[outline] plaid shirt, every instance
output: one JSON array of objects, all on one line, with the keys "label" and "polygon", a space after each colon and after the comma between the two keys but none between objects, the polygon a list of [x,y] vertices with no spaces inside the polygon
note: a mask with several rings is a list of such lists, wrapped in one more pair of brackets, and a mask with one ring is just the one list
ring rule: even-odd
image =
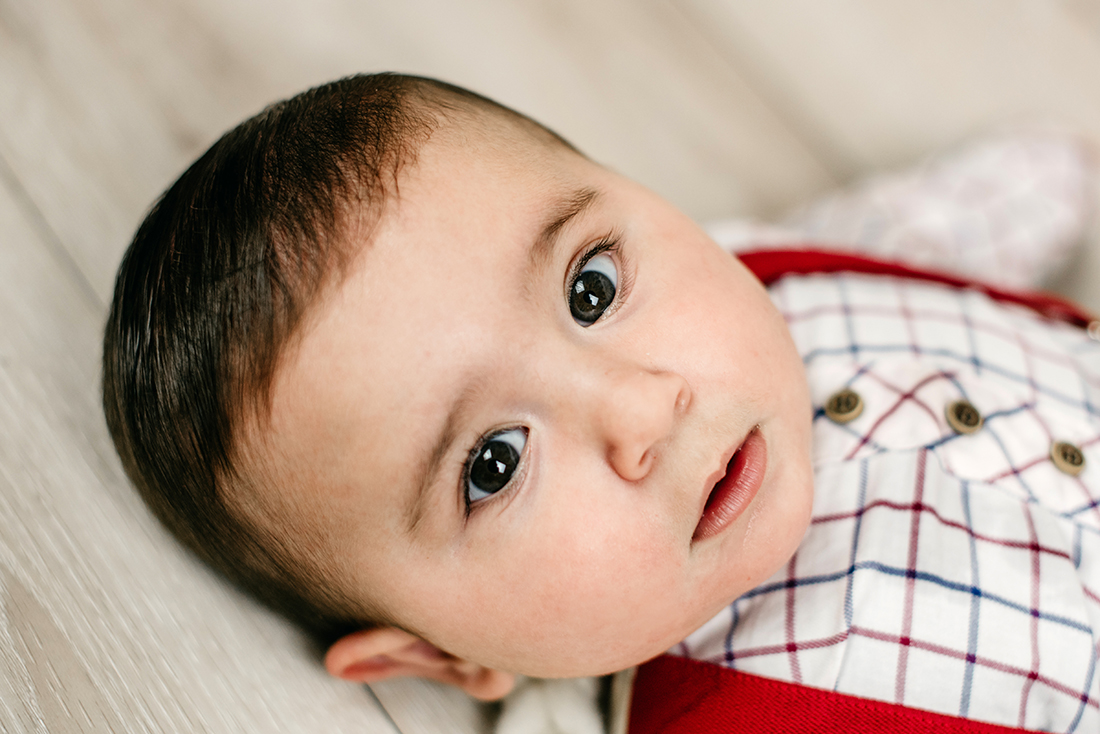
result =
[{"label": "plaid shirt", "polygon": [[[768,581],[740,598],[670,652],[785,681],[1016,727],[1060,731],[1100,731],[1100,423],[1100,345],[1079,328],[1046,320],[1026,308],[999,303],[978,291],[891,277],[842,273],[784,277],[770,288],[804,359],[814,404],[815,505],[812,524],[795,557]],[[854,421],[840,426],[822,410],[829,396],[845,386],[859,393],[866,408]],[[971,435],[955,434],[945,419],[945,405],[961,398],[975,405],[985,418],[982,429]],[[1085,470],[1075,478],[1058,471],[1049,457],[1052,441],[1073,442],[1086,456]]]}]

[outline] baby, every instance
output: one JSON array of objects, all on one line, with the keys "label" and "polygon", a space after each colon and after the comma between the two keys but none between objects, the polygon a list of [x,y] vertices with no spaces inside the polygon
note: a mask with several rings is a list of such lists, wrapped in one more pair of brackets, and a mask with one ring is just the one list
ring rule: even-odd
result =
[{"label": "baby", "polygon": [[[850,312],[896,304],[897,278],[928,276],[851,262],[843,268],[878,272],[857,304],[827,301],[861,277],[763,274],[784,258],[756,262],[756,275],[778,282],[772,292],[685,216],[652,193],[589,160],[548,129],[487,99],[436,81],[391,74],[343,79],[273,106],[220,139],[165,193],[142,224],[120,270],[105,339],[103,405],[126,470],[150,507],[175,535],[218,571],[316,634],[328,647],[325,666],[338,677],[367,682],[406,675],[436,678],[489,701],[509,692],[518,673],[543,677],[591,676],[626,669],[670,650],[737,669],[736,639],[758,649],[778,622],[782,679],[840,690],[844,665],[862,668],[867,658],[820,657],[789,667],[797,630],[765,604],[746,628],[753,599],[779,598],[781,612],[815,573],[799,563],[824,564],[850,580],[836,609],[820,594],[801,615],[842,622],[863,577],[854,547],[831,545],[814,534],[826,507],[875,529],[868,507],[905,504],[899,497],[869,498],[867,478],[907,470],[872,462],[889,448],[931,447],[955,415],[963,438],[982,418],[961,377],[944,378],[950,407],[899,412],[919,427],[897,439],[873,430],[896,409],[863,408],[876,396],[918,392],[881,377],[864,394],[851,388],[876,375],[874,356],[856,368]],[[1085,509],[1064,551],[1044,523],[1023,542],[1028,617],[1068,619],[1091,672],[1098,650],[1089,625],[1100,623],[1097,520]],[[1080,328],[1043,324],[1056,334],[1068,399],[1081,412],[1064,457],[1079,473],[1072,486],[1047,477],[1014,507],[1054,501],[1065,516],[1100,496],[1092,454],[1099,441],[1097,348]],[[899,453],[935,487],[908,504],[916,523],[967,524],[934,503],[956,474],[969,483],[984,471],[966,465],[967,447],[957,454]],[[980,321],[1006,296],[923,281],[903,308],[920,313],[938,302]],[[1029,686],[1070,688],[1081,712],[1072,726],[1097,721],[1097,676],[1065,685],[1037,662],[1023,675]],[[894,537],[899,554],[913,553],[888,604],[913,604],[918,569],[915,531]],[[807,377],[817,350],[836,350],[830,326],[847,335],[838,359]],[[1039,568],[1078,605],[1040,601]],[[990,716],[905,696],[896,702],[997,721]],[[1049,556],[1080,572],[1074,583],[1048,568]],[[837,431],[810,445],[812,426],[825,421]],[[909,333],[907,357],[920,352],[928,335]],[[1035,404],[1047,377],[1033,374],[1027,388]],[[1009,725],[1042,726],[1034,708]],[[982,597],[977,577],[967,579],[967,599]],[[993,399],[983,419],[992,423],[1004,401]],[[963,641],[965,663],[986,660]],[[981,371],[980,347],[973,344],[967,358]],[[822,269],[789,256],[803,274]],[[935,687],[933,665],[918,685]],[[971,570],[965,555],[949,564]],[[876,324],[896,338],[895,323]]]}]

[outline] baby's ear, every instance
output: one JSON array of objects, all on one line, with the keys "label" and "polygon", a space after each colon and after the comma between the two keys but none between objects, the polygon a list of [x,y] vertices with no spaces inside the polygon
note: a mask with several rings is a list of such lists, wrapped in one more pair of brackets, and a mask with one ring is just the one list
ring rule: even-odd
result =
[{"label": "baby's ear", "polygon": [[516,681],[513,674],[493,669],[455,657],[409,633],[393,627],[380,627],[355,632],[343,637],[330,647],[325,657],[325,668],[334,676],[347,680],[369,683],[388,678],[406,676],[428,678],[459,687],[476,698],[487,701],[499,699],[511,691]]}]

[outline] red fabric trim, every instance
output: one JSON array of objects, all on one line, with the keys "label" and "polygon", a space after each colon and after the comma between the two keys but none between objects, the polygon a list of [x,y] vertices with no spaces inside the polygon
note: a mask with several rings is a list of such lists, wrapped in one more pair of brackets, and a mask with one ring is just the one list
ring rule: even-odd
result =
[{"label": "red fabric trim", "polygon": [[629,734],[715,734],[721,732],[735,732],[739,734],[770,734],[784,732],[812,732],[826,734],[851,734],[855,732],[893,732],[901,734],[1021,734],[1024,730],[975,721],[756,676],[708,663],[665,654],[640,666],[634,681],[628,729]]},{"label": "red fabric trim", "polygon": [[977,282],[970,281],[948,274],[861,256],[809,249],[791,249],[787,250],[766,250],[737,253],[737,257],[767,286],[784,275],[845,271],[896,276],[941,283],[961,288],[972,288],[983,292],[996,300],[1024,305],[1051,319],[1060,320],[1083,327],[1096,318],[1074,303],[1049,293],[1038,292],[1012,291]]}]

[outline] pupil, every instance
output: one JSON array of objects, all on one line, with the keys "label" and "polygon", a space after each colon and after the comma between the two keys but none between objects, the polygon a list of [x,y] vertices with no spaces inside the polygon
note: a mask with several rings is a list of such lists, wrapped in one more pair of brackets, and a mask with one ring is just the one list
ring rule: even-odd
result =
[{"label": "pupil", "polygon": [[580,274],[570,294],[570,308],[573,318],[579,322],[586,325],[594,323],[608,307],[614,299],[615,291],[615,286],[611,279],[603,273],[598,271],[587,271]]},{"label": "pupil", "polygon": [[495,493],[507,485],[518,465],[519,459],[519,453],[511,444],[498,440],[491,440],[485,444],[470,468],[470,482],[480,490],[489,494]]}]

